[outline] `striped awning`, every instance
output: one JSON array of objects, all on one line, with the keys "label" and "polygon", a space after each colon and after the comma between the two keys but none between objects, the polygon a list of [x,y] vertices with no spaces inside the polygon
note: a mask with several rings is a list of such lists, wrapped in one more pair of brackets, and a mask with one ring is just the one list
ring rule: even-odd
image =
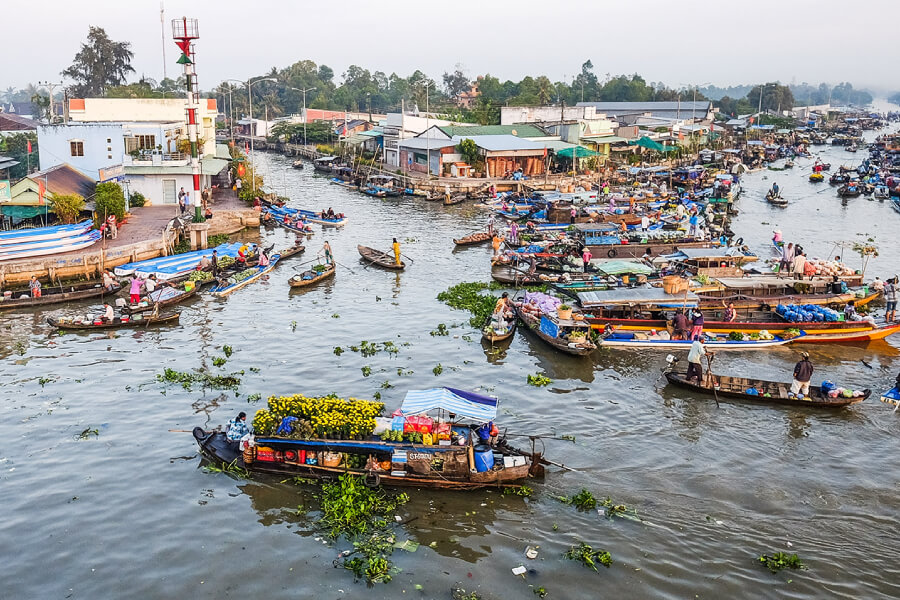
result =
[{"label": "striped awning", "polygon": [[424,390],[412,390],[408,392],[400,408],[404,415],[412,415],[436,409],[442,409],[460,416],[486,421],[496,418],[498,399],[466,391],[447,387]]}]

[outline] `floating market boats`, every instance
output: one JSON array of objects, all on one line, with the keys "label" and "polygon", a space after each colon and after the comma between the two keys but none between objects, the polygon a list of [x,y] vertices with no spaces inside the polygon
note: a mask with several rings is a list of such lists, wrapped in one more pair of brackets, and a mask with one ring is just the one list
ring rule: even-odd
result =
[{"label": "floating market boats", "polygon": [[313,268],[293,276],[289,280],[289,284],[291,288],[297,288],[310,286],[335,275],[336,269],[334,265],[316,265]]},{"label": "floating market boats", "polygon": [[[236,258],[243,243],[227,243],[211,248],[129,263],[115,267],[114,272],[117,277],[127,277],[137,274],[141,279],[154,275],[162,281],[175,279],[188,274],[198,266],[204,257],[211,261],[212,252],[216,251],[219,260],[225,257]],[[252,250],[256,248],[256,244],[248,244],[248,248]]]},{"label": "floating market boats", "polygon": [[596,350],[597,346],[590,340],[591,328],[589,323],[582,318],[574,319],[570,310],[568,319],[546,313],[536,314],[522,306],[527,302],[528,295],[526,293],[526,302],[513,303],[517,316],[530,332],[552,347],[564,353],[579,356],[585,356]]},{"label": "floating market boats", "polygon": [[147,317],[137,314],[132,317],[125,316],[117,317],[111,321],[103,322],[99,318],[89,321],[84,320],[80,317],[62,317],[58,318],[48,317],[47,322],[52,326],[64,330],[100,330],[133,327],[145,327],[178,323],[180,313],[168,313],[170,314],[152,315]]},{"label": "floating market boats", "polygon": [[277,253],[270,257],[268,265],[262,266],[258,265],[248,268],[225,279],[220,281],[211,291],[214,296],[223,297],[254,282],[270,271],[276,266],[282,256]]},{"label": "floating market boats", "polygon": [[515,316],[507,321],[504,321],[507,327],[501,328],[494,326],[493,315],[490,315],[486,320],[482,328],[482,338],[489,343],[494,344],[504,342],[512,338],[515,332],[518,320]]},{"label": "floating market boats", "polygon": [[705,374],[703,386],[694,380],[688,381],[685,373],[677,373],[667,369],[665,376],[669,383],[690,389],[699,393],[714,395],[724,398],[731,398],[753,402],[815,407],[816,408],[840,408],[864,401],[872,393],[868,389],[860,391],[860,395],[830,397],[827,393],[823,394],[822,389],[818,386],[810,386],[808,395],[799,397],[790,393],[791,384],[750,378]]},{"label": "floating market boats", "polygon": [[92,226],[92,221],[86,220],[76,224],[52,226],[28,229],[22,229],[0,232],[0,247],[42,240],[55,240],[80,235],[90,230]]},{"label": "floating market boats", "polygon": [[[347,473],[362,478],[367,485],[469,490],[490,487],[517,486],[529,478],[543,474],[543,464],[551,464],[538,451],[522,452],[496,437],[493,421],[497,414],[498,399],[450,387],[408,392],[400,408],[401,417],[379,418],[385,407],[379,402],[339,398],[271,397],[267,410],[259,411],[253,421],[254,435],[251,443],[230,444],[223,433],[194,427],[193,434],[204,455],[220,463],[242,467],[251,472],[319,478],[336,478]],[[316,423],[340,423],[337,429],[328,429]],[[425,414],[439,412],[437,420]]]},{"label": "floating market boats", "polygon": [[[883,339],[900,331],[900,323],[891,323],[861,331],[851,331],[825,332],[814,335],[808,335],[796,340],[797,343],[865,343]],[[801,325],[805,327],[805,323]]]},{"label": "floating market boats", "polygon": [[137,304],[126,305],[121,308],[121,312],[125,314],[130,314],[151,311],[170,306],[180,303],[196,295],[198,290],[197,286],[192,283],[190,285],[182,287],[174,287],[168,286],[160,287],[151,292],[147,296],[147,300],[143,300]]},{"label": "floating market boats", "polygon": [[[690,348],[692,341],[671,339],[666,331],[660,333],[631,331],[625,332],[618,332],[614,330],[600,336],[598,342],[601,347],[615,347],[661,349],[674,349],[681,348],[686,350]],[[802,337],[806,334],[801,331],[795,336],[790,338],[777,336],[772,336],[768,339],[759,338],[755,339],[732,339],[729,335],[715,334],[704,331],[705,341],[705,346],[718,350],[756,350],[783,345]],[[748,337],[753,334],[743,334]]]},{"label": "floating market boats", "polygon": [[393,255],[382,251],[360,245],[358,245],[358,251],[362,258],[369,263],[386,269],[397,270],[401,270],[405,268],[405,262],[401,261],[398,265]]},{"label": "floating market boats", "polygon": [[458,246],[462,246],[479,244],[487,242],[492,239],[490,234],[486,232],[476,232],[457,239],[453,239],[454,244]]},{"label": "floating market boats", "polygon": [[900,387],[895,386],[886,392],[881,395],[880,400],[884,403],[895,406],[895,412],[900,406]]},{"label": "floating market boats", "polygon": [[821,173],[813,173],[809,175],[809,181],[815,183],[822,182],[825,178],[823,174]]},{"label": "floating market boats", "polygon": [[41,289],[41,297],[33,298],[28,289],[18,290],[5,290],[0,298],[0,310],[4,309],[27,308],[77,301],[107,296],[113,296],[121,290],[120,285],[115,285],[112,290],[107,290],[99,281],[58,285],[43,285]]},{"label": "floating market boats", "polygon": [[92,245],[101,239],[101,234],[97,231],[88,231],[80,235],[56,239],[52,245],[47,245],[48,240],[37,241],[19,244],[7,245],[0,249],[0,261],[33,258],[84,249]]}]

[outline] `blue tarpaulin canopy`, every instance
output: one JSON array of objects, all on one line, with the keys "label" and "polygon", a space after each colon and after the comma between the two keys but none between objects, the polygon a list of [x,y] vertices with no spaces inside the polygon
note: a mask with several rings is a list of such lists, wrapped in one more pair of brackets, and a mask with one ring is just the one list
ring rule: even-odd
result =
[{"label": "blue tarpaulin canopy", "polygon": [[425,390],[412,390],[408,392],[400,408],[404,415],[412,415],[435,409],[442,409],[466,417],[483,421],[490,421],[496,418],[498,399],[453,388],[444,387]]}]

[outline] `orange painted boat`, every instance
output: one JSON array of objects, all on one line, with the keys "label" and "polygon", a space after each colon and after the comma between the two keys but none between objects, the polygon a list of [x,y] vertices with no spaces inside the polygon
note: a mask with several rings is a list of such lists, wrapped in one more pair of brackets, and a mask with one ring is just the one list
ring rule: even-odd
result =
[{"label": "orange painted boat", "polygon": [[891,323],[867,331],[859,332],[848,332],[824,334],[809,336],[804,336],[795,340],[795,343],[835,343],[868,342],[878,340],[882,340],[891,335],[900,331],[900,323]]}]

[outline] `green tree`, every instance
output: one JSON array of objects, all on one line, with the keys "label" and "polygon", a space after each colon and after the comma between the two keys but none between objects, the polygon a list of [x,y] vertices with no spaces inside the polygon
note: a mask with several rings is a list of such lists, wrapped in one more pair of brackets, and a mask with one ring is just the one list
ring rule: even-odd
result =
[{"label": "green tree", "polygon": [[95,221],[98,226],[111,214],[114,214],[118,220],[122,220],[125,215],[125,200],[123,190],[117,183],[111,182],[97,184],[95,191]]},{"label": "green tree", "polygon": [[75,223],[81,213],[85,208],[85,202],[83,197],[77,194],[68,194],[66,195],[54,195],[49,201],[49,210],[57,215],[58,219],[65,224]]},{"label": "green tree", "polygon": [[454,71],[450,73],[444,72],[442,77],[446,94],[449,98],[454,98],[458,97],[460,93],[468,91],[471,86],[471,82],[462,69],[462,65],[457,63]]},{"label": "green tree", "polygon": [[76,82],[71,91],[75,96],[103,96],[109,86],[119,86],[124,84],[128,74],[134,72],[130,62],[134,54],[130,51],[131,42],[116,42],[110,39],[103,28],[90,26],[87,40],[76,55],[71,66],[60,73]]},{"label": "green tree", "polygon": [[464,160],[470,165],[474,166],[478,158],[479,149],[475,142],[472,139],[466,138],[461,140],[457,147]]}]

